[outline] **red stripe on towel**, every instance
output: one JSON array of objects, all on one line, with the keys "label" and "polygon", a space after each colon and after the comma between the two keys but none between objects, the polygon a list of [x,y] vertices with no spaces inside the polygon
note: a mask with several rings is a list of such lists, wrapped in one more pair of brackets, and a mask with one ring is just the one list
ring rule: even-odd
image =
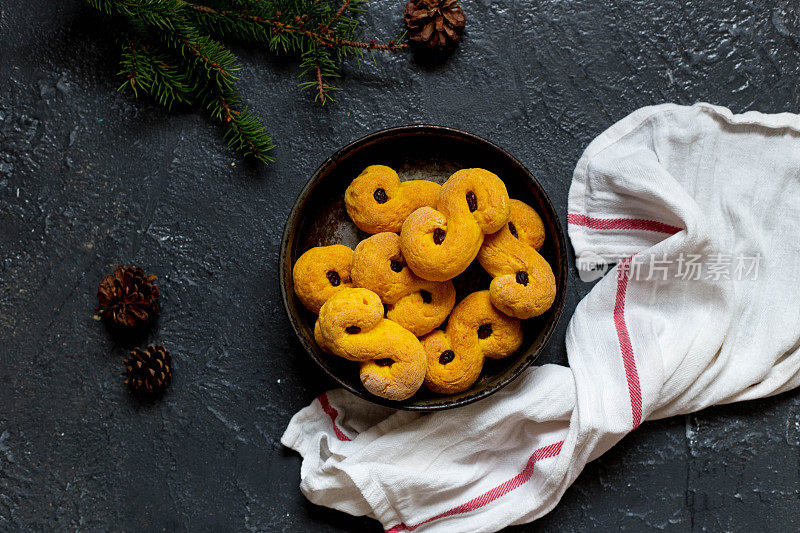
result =
[{"label": "red stripe on towel", "polygon": [[387,533],[398,533],[402,531],[413,531],[423,525],[439,519],[475,510],[482,507],[520,487],[532,477],[535,464],[540,460],[556,456],[560,453],[564,441],[560,441],[550,445],[539,448],[533,452],[524,468],[519,474],[479,496],[467,502],[417,524],[412,526],[400,523],[387,530]]},{"label": "red stripe on towel", "polygon": [[616,298],[613,315],[621,352],[630,398],[632,414],[632,428],[636,429],[641,422],[642,414],[642,400],[640,384],[632,345],[625,318],[625,298],[631,270],[630,265],[632,256],[625,259],[618,265]]},{"label": "red stripe on towel", "polygon": [[330,404],[326,393],[323,393],[317,398],[323,410],[331,419],[336,437],[341,441],[350,441],[351,439],[343,433],[336,423],[336,419],[338,416],[338,411],[332,406]]},{"label": "red stripe on towel", "polygon": [[596,218],[581,214],[573,214],[567,216],[568,224],[587,227],[591,229],[608,230],[638,230],[674,234],[683,230],[681,228],[655,221],[643,219],[613,218]]}]

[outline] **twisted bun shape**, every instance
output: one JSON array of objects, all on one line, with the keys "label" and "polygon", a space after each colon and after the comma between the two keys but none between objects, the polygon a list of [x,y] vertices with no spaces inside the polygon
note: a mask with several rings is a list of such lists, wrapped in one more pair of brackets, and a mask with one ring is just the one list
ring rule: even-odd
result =
[{"label": "twisted bun shape", "polygon": [[499,231],[486,237],[477,257],[484,269],[494,278],[490,285],[491,302],[501,311],[510,316],[525,319],[540,315],[552,307],[556,294],[556,284],[554,274],[549,264],[538,252],[544,241],[544,226],[541,219],[534,209],[521,201],[510,200],[511,213],[508,223]]},{"label": "twisted bun shape", "polygon": [[440,190],[436,209],[425,207],[415,210],[406,218],[401,230],[401,246],[408,265],[419,277],[434,281],[446,281],[463,272],[475,258],[483,242],[484,234],[497,232],[507,221],[509,216],[509,197],[505,186],[498,176],[484,169],[475,168],[458,170],[450,177]]},{"label": "twisted bun shape", "polygon": [[348,214],[359,229],[371,234],[382,232],[399,232],[406,217],[415,210],[424,206],[432,206],[436,204],[441,185],[433,182],[421,180],[400,181],[397,172],[385,165],[370,165],[356,178],[345,191],[345,203]]},{"label": "twisted bun shape", "polygon": [[350,271],[353,252],[348,246],[335,245],[312,248],[302,254],[293,267],[293,278],[294,290],[303,305],[313,313],[318,314],[322,306],[331,296],[344,289],[352,286],[351,275]]},{"label": "twisted bun shape", "polygon": [[456,306],[450,317],[445,331],[437,330],[421,339],[427,358],[427,370],[424,383],[432,391],[443,394],[454,394],[468,389],[478,378],[482,370],[485,358],[505,358],[518,349],[523,339],[522,329],[520,320],[505,315],[497,310],[491,303],[488,291],[479,291],[469,295]]},{"label": "twisted bun shape", "polygon": [[400,238],[396,233],[383,232],[374,235],[362,241],[356,248],[353,254],[351,273],[353,286],[366,288],[376,293],[387,306],[387,318],[396,322],[419,337],[428,333],[443,323],[455,304],[456,293],[452,281],[436,282],[424,280],[415,275],[407,266],[400,247]]},{"label": "twisted bun shape", "polygon": [[384,307],[379,297],[373,292],[363,288],[346,288],[336,293],[322,306],[315,328],[315,339],[322,349],[346,359],[360,363],[360,379],[365,388],[371,393],[384,398],[399,401],[411,397],[420,387],[425,377],[426,367],[426,357],[420,341],[410,332],[395,322],[384,318]]}]

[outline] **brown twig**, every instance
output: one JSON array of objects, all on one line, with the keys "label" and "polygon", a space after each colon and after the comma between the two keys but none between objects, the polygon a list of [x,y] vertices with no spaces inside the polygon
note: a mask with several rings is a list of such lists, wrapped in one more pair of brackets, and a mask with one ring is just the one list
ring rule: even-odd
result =
[{"label": "brown twig", "polygon": [[[370,42],[353,41],[332,36],[329,29],[323,28],[326,33],[319,33],[299,27],[284,23],[278,20],[266,18],[228,10],[219,10],[206,6],[187,3],[186,6],[196,11],[222,16],[231,16],[264,24],[273,27],[276,33],[285,32],[295,33],[306,36],[321,45],[327,47],[340,46],[389,52],[395,52],[408,47],[407,43],[396,43],[392,40],[387,44],[377,44],[373,38]],[[344,5],[350,5],[347,0]]]},{"label": "brown twig", "polygon": [[330,27],[334,24],[349,7],[351,0],[344,0],[342,4],[328,23],[324,26],[323,31],[328,32],[330,31]]},{"label": "brown twig", "polygon": [[[226,99],[221,93],[219,86],[217,86],[218,95],[218,99],[223,109],[224,113],[223,121],[232,128],[239,130],[239,126],[234,119],[239,116],[241,112],[230,107]],[[248,138],[240,133],[240,137],[246,141],[250,151],[255,157],[262,157],[263,155],[252,142],[247,139]]]},{"label": "brown twig", "polygon": [[134,91],[134,94],[136,94],[135,90],[136,82],[136,69],[137,61],[136,48],[137,44],[135,41],[131,41],[130,44],[132,52],[132,72],[127,75],[130,80],[131,87]]},{"label": "brown twig", "polygon": [[322,76],[321,65],[318,63],[316,63],[316,76],[318,92],[321,104],[324,105],[326,101],[324,91],[324,87]]},{"label": "brown twig", "polygon": [[178,39],[197,57],[202,61],[208,65],[219,74],[223,75],[225,78],[229,77],[229,73],[218,64],[202,53],[197,45],[193,43],[183,36],[177,35]]},{"label": "brown twig", "polygon": [[377,50],[389,52],[395,52],[408,47],[408,43],[396,43],[392,40],[387,44],[377,44],[373,38],[370,42],[362,42],[343,39],[333,37],[331,41],[335,44],[356,48]]},{"label": "brown twig", "polygon": [[218,98],[222,107],[224,111],[224,116],[223,118],[224,122],[229,123],[233,121],[234,117],[234,113],[238,116],[239,112],[231,109],[226,99],[219,93]]}]

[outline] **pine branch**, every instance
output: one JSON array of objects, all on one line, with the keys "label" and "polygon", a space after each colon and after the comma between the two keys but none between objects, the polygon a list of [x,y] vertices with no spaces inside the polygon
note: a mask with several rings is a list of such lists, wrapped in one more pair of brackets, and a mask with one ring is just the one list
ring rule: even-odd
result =
[{"label": "pine branch", "polygon": [[118,14],[133,19],[137,19],[147,25],[162,29],[171,29],[173,25],[173,19],[183,11],[186,3],[182,0],[88,0],[93,4],[101,4],[106,7],[105,12]]},{"label": "pine branch", "polygon": [[267,133],[260,121],[245,108],[241,110],[233,112],[229,124],[230,128],[224,137],[230,147],[239,151],[246,156],[251,156],[264,163],[272,162],[275,158],[267,154],[274,148],[271,135]]},{"label": "pine branch", "polygon": [[199,105],[227,128],[224,137],[229,147],[265,163],[273,160],[268,153],[274,147],[271,136],[260,121],[241,102],[236,83],[241,67],[236,56],[217,39],[226,39],[263,44],[272,53],[297,55],[300,61],[301,76],[306,80],[299,83],[300,88],[314,90],[314,100],[323,105],[332,100],[332,93],[340,89],[332,84],[344,59],[352,54],[359,62],[365,52],[395,53],[408,47],[400,38],[383,44],[361,38],[361,24],[353,16],[364,11],[367,0],[343,0],[335,6],[332,0],[86,0],[96,9],[120,21],[125,37],[121,39],[120,75],[125,78],[119,90],[132,92],[136,96],[146,94],[169,110],[176,104]]},{"label": "pine branch", "polygon": [[161,105],[170,110],[175,103],[187,104],[192,101],[191,93],[193,88],[185,76],[176,66],[169,63],[170,57],[163,53],[151,51],[149,47],[135,40],[127,40],[122,43],[122,58],[120,64],[121,69],[119,74],[125,76],[126,80],[118,90],[131,90],[137,97],[139,88],[151,96]]},{"label": "pine branch", "polygon": [[302,60],[300,65],[302,69],[301,77],[312,78],[300,84],[301,89],[316,89],[315,101],[319,101],[323,105],[328,101],[335,101],[331,94],[332,92],[340,89],[327,82],[329,80],[338,76],[336,69],[336,65],[328,50],[323,48],[314,48],[303,54]]},{"label": "pine branch", "polygon": [[180,50],[185,54],[191,55],[194,63],[205,71],[205,75],[216,83],[222,90],[233,91],[236,78],[233,73],[241,69],[237,62],[237,58],[220,44],[208,37],[188,34],[178,34],[174,36],[180,44]]},{"label": "pine branch", "polygon": [[[213,9],[207,6],[188,4],[189,8],[216,18],[219,23],[231,23],[235,20],[242,22],[254,24],[263,28],[265,32],[270,31],[274,35],[290,34],[294,36],[304,37],[319,45],[329,47],[340,47],[375,50],[395,53],[408,47],[408,43],[398,43],[393,40],[386,44],[377,44],[374,38],[367,42],[343,38],[334,34],[327,25],[321,27],[318,31],[307,29],[307,25],[302,18],[295,19],[294,25],[274,18],[264,17],[245,12]],[[287,47],[285,51],[294,50],[294,47]],[[264,38],[268,39],[268,33],[263,33]]]},{"label": "pine branch", "polygon": [[267,132],[257,117],[253,115],[242,105],[236,92],[228,92],[218,86],[211,86],[209,90],[204,92],[203,98],[207,109],[212,117],[221,122],[227,129],[224,135],[224,139],[227,143],[228,147],[236,150],[246,156],[250,156],[262,162],[267,163],[275,160],[268,153],[274,146],[271,135]]}]

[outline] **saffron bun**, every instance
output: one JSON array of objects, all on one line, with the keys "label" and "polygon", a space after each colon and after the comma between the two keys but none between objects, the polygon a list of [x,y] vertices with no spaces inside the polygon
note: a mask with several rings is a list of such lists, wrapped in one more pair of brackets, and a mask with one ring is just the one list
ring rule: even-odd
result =
[{"label": "saffron bun", "polygon": [[293,268],[293,280],[294,290],[303,305],[313,313],[318,314],[323,304],[332,296],[345,288],[352,287],[351,275],[350,273],[353,250],[346,246],[337,244],[336,245],[316,247],[309,249],[298,258]]},{"label": "saffron bun", "polygon": [[505,185],[497,175],[480,168],[461,169],[451,175],[440,190],[436,207],[422,207],[412,212],[403,223],[401,231],[401,248],[408,265],[415,274],[424,279],[434,281],[445,281],[453,278],[464,271],[475,258],[484,240],[484,235],[496,232],[505,225],[509,217],[509,198]]},{"label": "saffron bun", "polygon": [[489,292],[484,290],[472,293],[463,299],[454,309],[448,321],[446,331],[436,330],[421,339],[427,357],[427,368],[424,382],[427,388],[437,393],[452,394],[464,391],[474,384],[480,375],[486,358],[500,359],[509,356],[519,348],[523,339],[523,334],[520,320],[506,315],[492,305]]},{"label": "saffron bun", "polygon": [[511,212],[509,220],[500,231],[486,236],[478,254],[477,259],[481,265],[493,278],[490,287],[490,297],[494,306],[507,315],[522,319],[526,319],[541,315],[551,307],[555,299],[556,293],[555,277],[551,267],[538,251],[544,242],[544,226],[541,219],[534,209],[519,200],[510,200]]},{"label": "saffron bun", "polygon": [[354,179],[345,192],[345,204],[348,215],[358,228],[367,233],[372,234],[383,232],[399,232],[406,217],[420,207],[436,205],[441,186],[434,182],[422,180],[413,180],[401,182],[396,171],[385,165],[370,165]]},{"label": "saffron bun", "polygon": [[456,292],[452,281],[438,282],[425,280],[415,275],[407,266],[400,247],[400,238],[396,233],[385,232],[374,235],[362,241],[356,248],[353,254],[351,273],[353,286],[366,288],[376,293],[386,305],[387,312],[386,316],[419,337],[428,333],[444,322],[455,304]]},{"label": "saffron bun", "polygon": [[335,294],[321,307],[314,333],[316,341],[323,350],[352,361],[360,362],[360,379],[365,388],[372,394],[395,401],[407,399],[415,394],[424,381],[427,361],[425,351],[415,335],[395,322],[384,317],[384,307],[379,296],[370,290],[362,288],[345,288]]}]

